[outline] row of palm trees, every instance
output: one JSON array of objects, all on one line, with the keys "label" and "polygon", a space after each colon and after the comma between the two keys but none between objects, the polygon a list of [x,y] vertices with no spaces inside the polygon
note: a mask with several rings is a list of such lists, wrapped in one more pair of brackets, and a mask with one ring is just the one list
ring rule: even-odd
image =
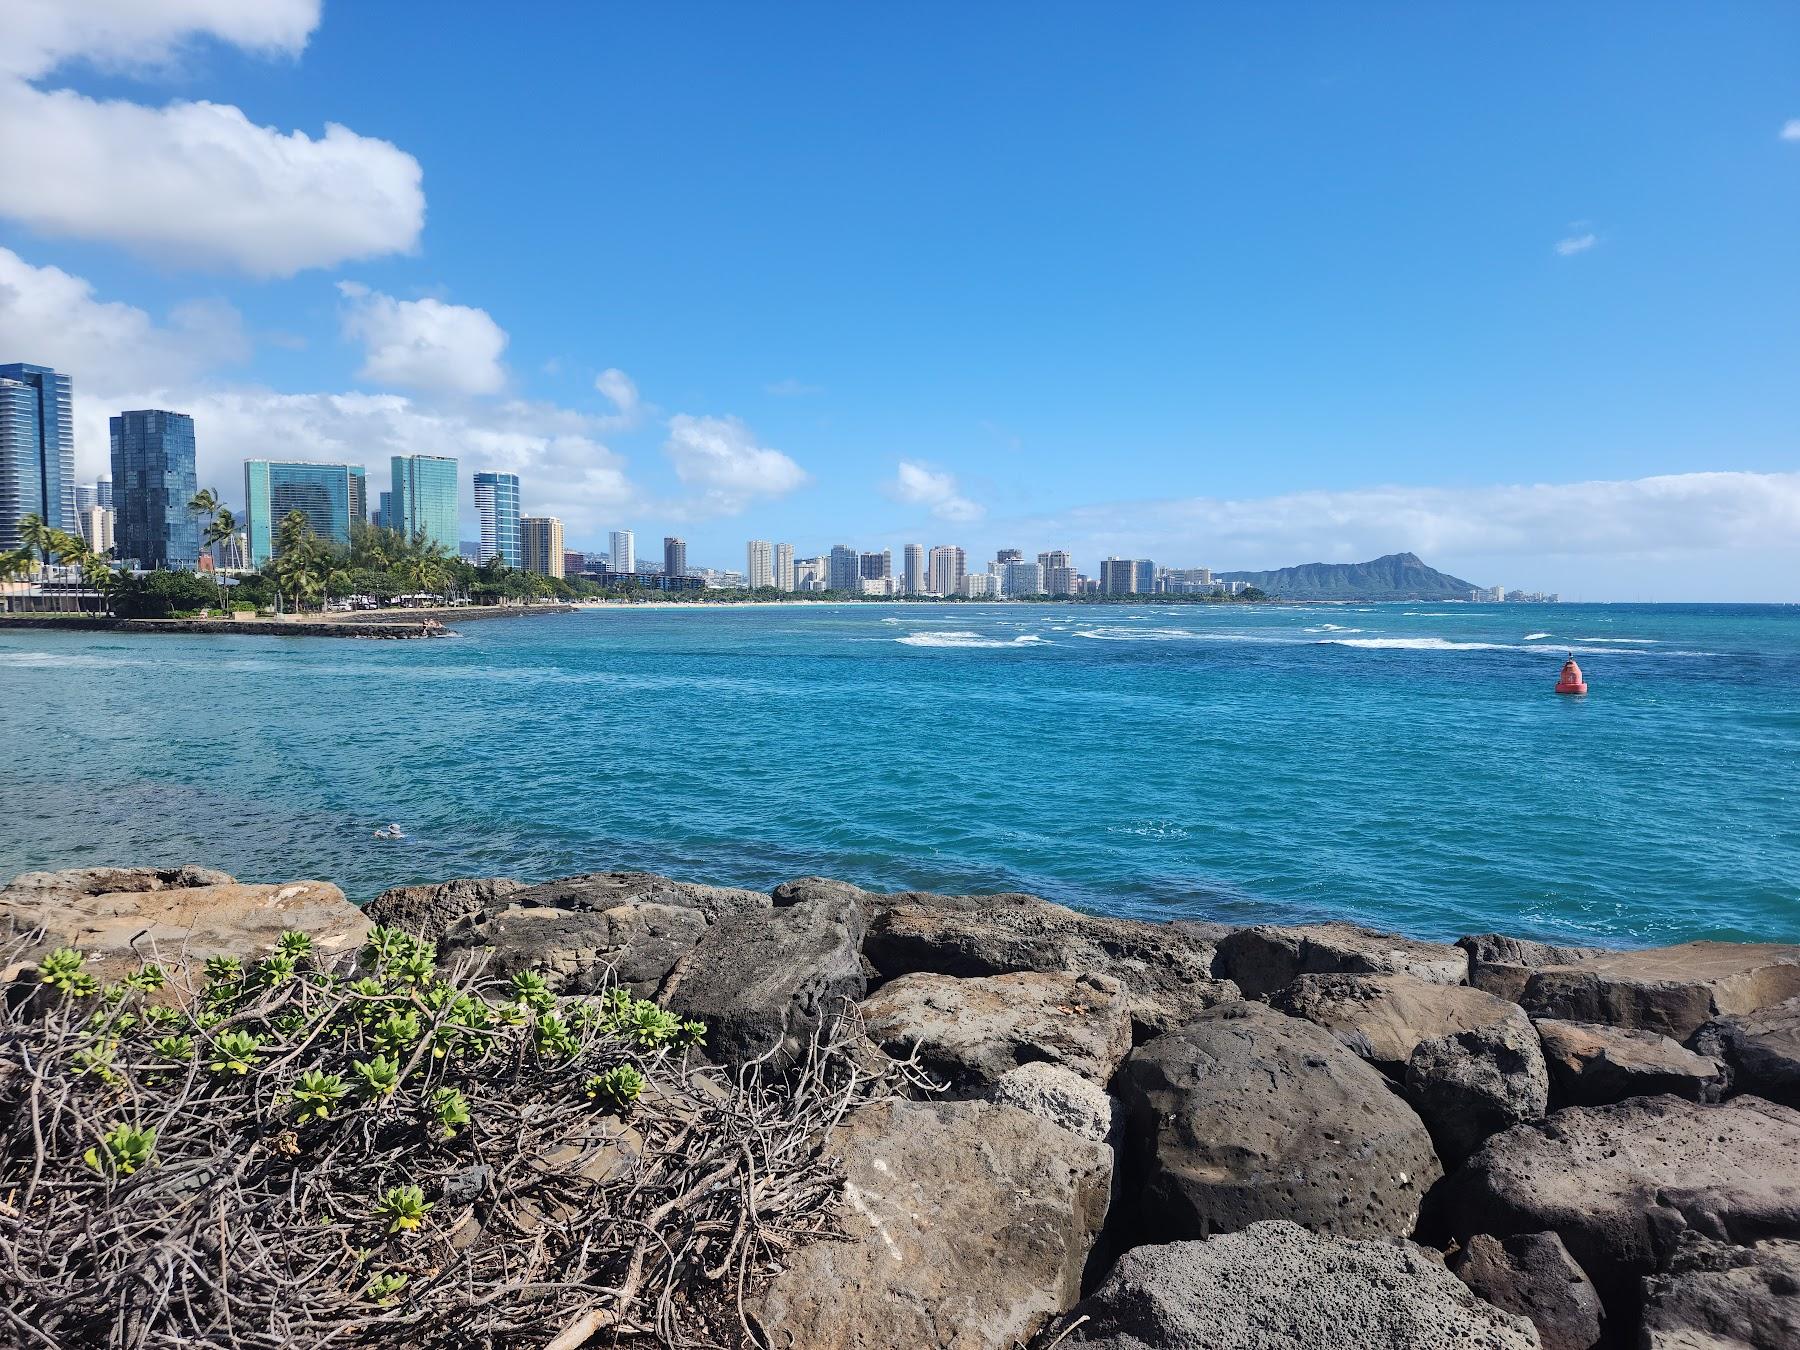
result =
[{"label": "row of palm trees", "polygon": [[[81,535],[49,526],[38,514],[30,513],[21,518],[18,528],[20,543],[18,548],[0,554],[0,580],[11,580],[32,575],[55,558],[65,565],[79,570],[84,585],[110,602],[123,584],[108,557],[92,549]],[[78,595],[77,608],[84,607]]]}]

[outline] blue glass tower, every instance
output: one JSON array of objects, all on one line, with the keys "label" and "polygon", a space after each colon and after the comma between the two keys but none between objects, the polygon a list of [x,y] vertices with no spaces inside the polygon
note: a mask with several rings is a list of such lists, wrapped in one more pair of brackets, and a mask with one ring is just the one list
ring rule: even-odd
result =
[{"label": "blue glass tower", "polygon": [[426,455],[408,455],[391,457],[392,494],[390,526],[411,538],[423,536],[428,542],[440,545],[454,555],[459,547],[459,499],[456,458]]},{"label": "blue glass tower", "polygon": [[198,564],[200,524],[187,506],[197,491],[194,422],[188,415],[161,410],[127,411],[110,419],[112,471],[116,507],[115,554],[143,569],[195,570]]},{"label": "blue glass tower", "polygon": [[353,524],[364,522],[367,516],[365,471],[361,465],[249,460],[245,461],[245,497],[252,566],[259,567],[277,554],[280,521],[293,511],[301,511],[315,536],[337,547],[346,549],[351,542]]},{"label": "blue glass tower", "polygon": [[480,524],[480,561],[484,563],[498,556],[507,567],[516,569],[523,566],[520,514],[520,489],[517,474],[482,472],[474,475],[474,500]]},{"label": "blue glass tower", "polygon": [[49,527],[77,531],[71,384],[69,377],[44,366],[14,363],[0,365],[0,551],[19,547],[18,524],[25,515],[38,515]]}]

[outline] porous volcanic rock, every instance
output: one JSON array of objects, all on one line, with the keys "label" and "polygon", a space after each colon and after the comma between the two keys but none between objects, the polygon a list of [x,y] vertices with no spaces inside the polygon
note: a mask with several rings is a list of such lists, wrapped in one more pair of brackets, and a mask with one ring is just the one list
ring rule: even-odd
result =
[{"label": "porous volcanic rock", "polygon": [[1692,1043],[1698,1052],[1723,1059],[1730,1068],[1733,1090],[1752,1093],[1800,1109],[1800,997],[1748,1015],[1716,1018],[1696,1033]]},{"label": "porous volcanic rock", "polygon": [[1134,1025],[1140,1038],[1170,1030],[1205,1009],[1239,997],[1235,984],[1212,977],[1216,943],[1228,930],[1218,925],[1184,921],[1161,923],[1089,916],[1029,895],[960,896],[901,893],[880,897],[865,943],[865,957],[884,980],[919,972],[973,978],[1029,971],[1103,974],[1118,979],[1128,993]]},{"label": "porous volcanic rock", "polygon": [[1407,1241],[1352,1240],[1319,1236],[1293,1223],[1271,1221],[1207,1240],[1138,1247],[1124,1253],[1103,1283],[1063,1324],[1087,1317],[1063,1343],[1117,1350],[1297,1350],[1533,1350],[1541,1344],[1529,1321],[1480,1300],[1447,1270],[1436,1253]]},{"label": "porous volcanic rock", "polygon": [[962,978],[926,974],[905,976],[887,983],[860,1006],[867,1034],[893,1057],[905,1058],[916,1050],[923,1068],[960,1095],[976,1094],[1019,1065],[1041,1060],[1062,1065],[1104,1086],[1131,1047],[1131,1021],[1119,982],[1104,975],[1022,972],[984,978]]},{"label": "porous volcanic rock", "polygon": [[72,946],[89,956],[89,969],[104,980],[148,960],[172,968],[184,962],[199,963],[212,954],[252,955],[271,949],[285,929],[308,932],[320,957],[344,956],[359,949],[370,923],[334,884],[317,881],[294,881],[278,885],[239,883],[212,869],[183,867],[163,869],[79,869],[71,872],[23,874],[0,893],[0,924],[9,923],[21,932],[42,927],[46,936],[25,958],[34,961],[43,949]]},{"label": "porous volcanic rock", "polygon": [[1573,965],[1606,953],[1606,949],[1596,947],[1563,946],[1491,933],[1461,937],[1455,943],[1469,955],[1469,984],[1494,995],[1515,1001],[1520,998],[1533,970],[1541,967]]},{"label": "porous volcanic rock", "polygon": [[1590,1350],[1600,1342],[1605,1319],[1603,1306],[1591,1282],[1553,1232],[1516,1235],[1502,1239],[1478,1233],[1448,1259],[1449,1269],[1486,1302],[1528,1319],[1536,1328],[1545,1350]]},{"label": "porous volcanic rock", "polygon": [[1412,1053],[1421,1042],[1523,1016],[1516,1004],[1468,986],[1433,983],[1405,975],[1372,975],[1304,974],[1270,996],[1271,1007],[1329,1029],[1351,1049],[1391,1076],[1402,1077]]},{"label": "porous volcanic rock", "polygon": [[1154,1236],[1187,1237],[1237,1230],[1264,1219],[1291,1219],[1319,1231],[1354,1237],[1410,1234],[1417,1223],[1421,1197],[1442,1173],[1425,1125],[1379,1073],[1322,1028],[1249,1001],[1220,1006],[1133,1051],[1119,1074],[1118,1087],[1127,1115],[1127,1137],[1144,1163],[1138,1212]]},{"label": "porous volcanic rock", "polygon": [[1442,1211],[1458,1238],[1555,1231],[1609,1303],[1629,1296],[1639,1277],[1653,1273],[1674,1253],[1680,1235],[1690,1229],[1715,1239],[1740,1243],[1768,1237],[1800,1237],[1800,1112],[1748,1095],[1710,1106],[1666,1095],[1634,1098],[1603,1108],[1571,1107],[1493,1137],[1444,1184]]},{"label": "porous volcanic rock", "polygon": [[1474,1028],[1419,1043],[1408,1060],[1404,1083],[1405,1094],[1427,1125],[1445,1163],[1455,1165],[1493,1134],[1544,1114],[1548,1099],[1549,1079],[1539,1039],[1529,1020],[1516,1005],[1507,1005],[1509,1015]]},{"label": "porous volcanic rock", "polygon": [[[657,904],[694,909],[702,913],[710,924],[725,916],[770,909],[771,896],[754,890],[679,881],[657,874],[627,871],[585,874],[532,885],[507,897],[510,904],[551,907],[573,911],[600,912],[628,904]],[[843,887],[849,893],[860,894],[854,887]]]},{"label": "porous volcanic rock", "polygon": [[859,951],[866,921],[859,892],[848,888],[762,908],[747,908],[721,914],[663,981],[658,997],[671,1009],[707,1024],[706,1053],[717,1061],[736,1064],[768,1055],[776,1064],[789,1063],[801,1053],[810,1037],[833,1024],[849,1005],[862,1001],[868,987]]},{"label": "porous volcanic rock", "polygon": [[526,883],[506,878],[456,878],[440,882],[396,887],[383,891],[363,909],[372,923],[396,928],[427,941],[438,942],[457,924],[498,906],[507,897],[528,887]]},{"label": "porous volcanic rock", "polygon": [[1105,1216],[1111,1169],[1111,1150],[1013,1107],[981,1102],[895,1102],[865,1106],[834,1132],[826,1147],[845,1164],[846,1241],[821,1241],[800,1248],[753,1304],[754,1319],[775,1350],[1012,1350],[1077,1299],[1085,1261]]},{"label": "porous volcanic rock", "polygon": [[1117,1102],[1101,1086],[1061,1065],[1040,1061],[1017,1066],[1000,1076],[986,1094],[986,1100],[1019,1108],[1092,1141],[1109,1141],[1115,1137],[1119,1114]]},{"label": "porous volcanic rock", "polygon": [[1687,1236],[1671,1260],[1667,1271],[1646,1279],[1642,1344],[1646,1350],[1791,1350],[1800,1345],[1800,1242],[1776,1239],[1739,1247]]},{"label": "porous volcanic rock", "polygon": [[1605,1106],[1628,1097],[1669,1093],[1702,1102],[1718,1101],[1725,1085],[1725,1069],[1718,1059],[1697,1054],[1658,1032],[1541,1018],[1536,1024],[1551,1077],[1553,1099],[1557,1105]]},{"label": "porous volcanic rock", "polygon": [[1573,965],[1545,967],[1532,972],[1520,1000],[1532,1016],[1642,1028],[1684,1041],[1709,1020],[1719,1016],[1751,1014],[1800,995],[1800,946],[1699,941],[1661,948],[1607,953]]},{"label": "porous volcanic rock", "polygon": [[1214,973],[1234,980],[1246,998],[1263,998],[1305,974],[1405,974],[1444,985],[1465,983],[1468,970],[1468,955],[1459,947],[1373,931],[1350,924],[1334,922],[1300,926],[1259,926],[1236,930],[1219,940]]}]

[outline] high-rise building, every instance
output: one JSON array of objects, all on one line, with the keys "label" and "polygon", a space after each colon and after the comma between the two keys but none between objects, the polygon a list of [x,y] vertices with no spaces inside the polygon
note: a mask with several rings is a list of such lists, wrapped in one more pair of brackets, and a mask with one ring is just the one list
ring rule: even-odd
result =
[{"label": "high-rise building", "polygon": [[687,571],[687,547],[684,539],[670,536],[663,539],[663,572],[665,576],[674,577],[684,576]]},{"label": "high-rise building", "polygon": [[523,569],[529,572],[556,578],[565,577],[563,523],[558,517],[520,517],[519,526]]},{"label": "high-rise building", "polygon": [[101,554],[110,553],[115,546],[115,524],[113,511],[96,503],[84,509],[80,516],[80,531],[84,542],[91,551]]},{"label": "high-rise building", "polygon": [[859,555],[859,577],[866,579],[878,579],[891,578],[893,574],[893,562],[891,550],[884,550],[880,553],[866,552]]},{"label": "high-rise building", "polygon": [[999,579],[991,572],[966,573],[959,579],[954,594],[969,598],[992,598],[998,593],[997,584]]},{"label": "high-rise building", "polygon": [[195,570],[199,562],[200,524],[188,506],[197,491],[194,420],[188,415],[163,410],[126,411],[110,419],[111,461],[116,498],[115,547],[117,554],[144,569]]},{"label": "high-rise building", "polygon": [[253,460],[245,460],[245,530],[250,540],[251,567],[259,567],[278,554],[279,522],[296,509],[305,516],[309,529],[320,539],[341,549],[350,546],[353,526],[366,520],[366,480],[363,465]]},{"label": "high-rise building", "polygon": [[931,549],[928,556],[928,590],[930,594],[945,595],[957,594],[960,582],[966,573],[966,554],[960,546],[938,546]]},{"label": "high-rise building", "polygon": [[747,542],[746,556],[747,560],[746,572],[747,584],[750,589],[765,589],[774,587],[773,547],[769,541],[753,540]]},{"label": "high-rise building", "polygon": [[523,565],[520,531],[520,488],[517,474],[487,471],[474,474],[474,500],[480,528],[480,560],[483,564],[497,556],[506,567],[517,569]]},{"label": "high-rise building", "polygon": [[1131,594],[1136,592],[1137,568],[1134,560],[1109,557],[1100,563],[1099,589],[1102,594]]},{"label": "high-rise building", "polygon": [[1039,595],[1045,592],[1043,569],[1037,562],[1027,563],[1021,560],[1014,560],[1003,563],[1000,577],[1002,593],[1010,598]]},{"label": "high-rise building", "polygon": [[635,541],[633,532],[629,530],[615,530],[610,533],[609,571],[623,574],[636,572]]},{"label": "high-rise building", "polygon": [[1177,568],[1167,569],[1164,574],[1164,590],[1169,593],[1178,594],[1207,593],[1217,588],[1209,568]]},{"label": "high-rise building", "polygon": [[903,594],[916,595],[923,593],[926,585],[926,552],[922,544],[906,544],[903,553]]},{"label": "high-rise building", "polygon": [[85,484],[77,483],[76,488],[76,508],[78,520],[82,517],[87,510],[98,505],[98,489],[96,484]]},{"label": "high-rise building", "polygon": [[390,527],[411,538],[421,537],[450,551],[459,550],[459,508],[458,461],[452,457],[417,454],[391,457],[392,494]]},{"label": "high-rise building", "polygon": [[1153,560],[1141,559],[1134,562],[1134,580],[1136,592],[1146,594],[1156,591],[1156,566]]},{"label": "high-rise building", "polygon": [[1045,569],[1046,577],[1053,568],[1073,568],[1073,558],[1069,552],[1062,550],[1041,551],[1037,556],[1038,564]]},{"label": "high-rise building", "polygon": [[26,515],[36,515],[50,528],[73,530],[78,529],[70,378],[47,367],[21,363],[0,365],[0,551],[19,547],[19,523]]},{"label": "high-rise building", "polygon": [[377,528],[394,529],[392,502],[394,496],[391,490],[378,492],[378,504],[373,514],[373,523]]},{"label": "high-rise building", "polygon": [[1053,566],[1044,571],[1044,586],[1046,593],[1052,596],[1065,597],[1078,593],[1080,588],[1080,578],[1074,566]]},{"label": "high-rise building", "polygon": [[796,559],[794,563],[794,589],[799,592],[813,592],[826,590],[829,576],[829,560],[823,556],[805,559]]},{"label": "high-rise building", "polygon": [[1005,564],[1023,561],[1024,554],[1021,550],[1014,548],[1004,548],[997,550],[995,560],[1004,567]]},{"label": "high-rise building", "polygon": [[835,591],[859,592],[860,571],[859,556],[855,548],[840,544],[832,547],[828,559],[827,589]]},{"label": "high-rise building", "polygon": [[795,572],[794,551],[792,543],[776,543],[775,548],[775,586],[778,591],[791,594],[795,589]]},{"label": "high-rise building", "polygon": [[114,510],[115,506],[112,480],[110,475],[103,475],[96,480],[97,505]]}]

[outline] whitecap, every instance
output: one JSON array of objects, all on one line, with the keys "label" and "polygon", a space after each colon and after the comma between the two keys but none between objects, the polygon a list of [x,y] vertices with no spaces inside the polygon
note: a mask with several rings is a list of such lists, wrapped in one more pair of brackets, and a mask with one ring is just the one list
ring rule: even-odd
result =
[{"label": "whitecap", "polygon": [[1525,635],[1523,640],[1528,642],[1548,638],[1553,634],[1546,632],[1538,632]]},{"label": "whitecap", "polygon": [[1596,636],[1576,638],[1577,641],[1616,644],[1641,645],[1657,645],[1658,640],[1637,638],[1607,637]]},{"label": "whitecap", "polygon": [[1000,649],[1031,645],[1049,645],[1046,639],[1028,633],[1008,639],[989,638],[972,631],[937,631],[912,633],[893,639],[904,645],[938,648],[975,648]]}]

